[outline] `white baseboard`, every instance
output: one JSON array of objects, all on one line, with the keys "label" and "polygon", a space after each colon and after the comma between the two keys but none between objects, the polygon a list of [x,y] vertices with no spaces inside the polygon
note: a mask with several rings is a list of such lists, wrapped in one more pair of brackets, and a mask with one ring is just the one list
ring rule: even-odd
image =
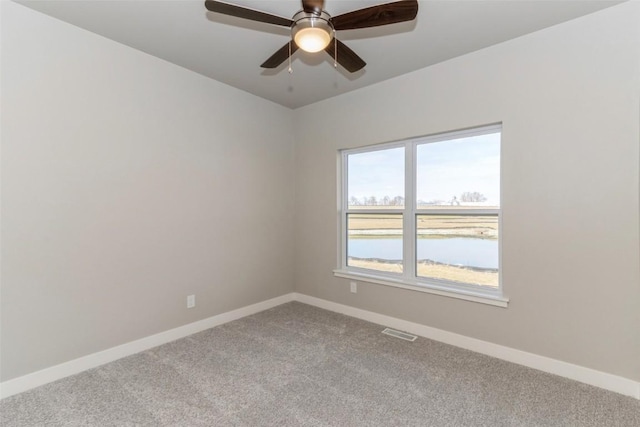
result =
[{"label": "white baseboard", "polygon": [[0,383],[0,399],[8,397],[34,388],[111,362],[190,335],[217,326],[269,309],[293,300],[294,293],[290,293],[265,301],[254,304],[214,316],[163,332],[82,357],[26,375]]},{"label": "white baseboard", "polygon": [[20,377],[0,383],[0,399],[5,398],[122,358],[193,334],[235,320],[266,310],[291,301],[296,301],[414,334],[532,368],[640,399],[640,382],[584,367],[465,336],[419,324],[298,293],[292,293],[224,313],[186,325],[70,361]]},{"label": "white baseboard", "polygon": [[423,325],[376,313],[298,293],[294,293],[292,298],[296,301],[389,327],[462,348],[563,377],[629,396],[640,399],[640,382],[562,361],[465,336]]}]

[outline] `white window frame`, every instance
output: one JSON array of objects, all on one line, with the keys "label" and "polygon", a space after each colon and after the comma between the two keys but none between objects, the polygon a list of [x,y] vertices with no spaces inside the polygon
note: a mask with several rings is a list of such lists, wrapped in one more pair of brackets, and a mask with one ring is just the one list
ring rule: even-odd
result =
[{"label": "white window frame", "polygon": [[[507,307],[508,299],[503,294],[502,271],[502,209],[463,209],[465,210],[417,208],[416,192],[417,166],[417,147],[424,144],[500,132],[502,137],[502,124],[494,124],[485,126],[399,141],[351,149],[340,150],[338,182],[339,186],[338,209],[339,221],[339,236],[338,267],[333,273],[337,277],[423,292],[501,307]],[[419,215],[425,214],[479,215],[498,216],[499,278],[498,288],[416,276],[416,221]],[[400,147],[405,147],[405,204],[403,208],[389,209],[349,209],[348,198],[348,155],[378,151]],[[355,267],[347,265],[347,222],[348,214],[403,214],[403,273],[399,274]]]}]

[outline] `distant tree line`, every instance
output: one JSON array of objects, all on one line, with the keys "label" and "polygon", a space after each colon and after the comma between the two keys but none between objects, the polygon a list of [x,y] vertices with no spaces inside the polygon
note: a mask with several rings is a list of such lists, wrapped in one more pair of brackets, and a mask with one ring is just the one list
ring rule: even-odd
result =
[{"label": "distant tree line", "polygon": [[463,202],[485,202],[487,199],[484,195],[478,192],[465,192],[461,194],[460,200]]},{"label": "distant tree line", "polygon": [[404,206],[405,197],[399,196],[392,197],[388,196],[385,196],[379,199],[374,196],[358,198],[352,196],[349,201],[349,205],[354,206]]},{"label": "distant tree line", "polygon": [[[359,198],[352,196],[349,200],[349,206],[404,206],[406,200],[401,196],[396,196],[394,197],[386,196],[379,198],[375,196],[363,197]],[[433,205],[456,204],[460,202],[473,203],[484,202],[488,199],[481,193],[476,191],[472,192],[464,192],[461,194],[459,199],[454,195],[451,201],[437,200],[425,201],[421,200],[417,201],[419,205]]]}]

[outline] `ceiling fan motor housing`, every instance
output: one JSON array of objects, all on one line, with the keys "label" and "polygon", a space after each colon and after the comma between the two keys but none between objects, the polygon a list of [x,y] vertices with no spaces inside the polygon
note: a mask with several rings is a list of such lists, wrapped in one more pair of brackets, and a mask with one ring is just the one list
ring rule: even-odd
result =
[{"label": "ceiling fan motor housing", "polygon": [[326,11],[308,13],[303,10],[293,16],[292,35],[293,39],[300,48],[308,52],[317,52],[323,50],[332,40],[334,33],[334,28],[330,21],[331,17]]}]

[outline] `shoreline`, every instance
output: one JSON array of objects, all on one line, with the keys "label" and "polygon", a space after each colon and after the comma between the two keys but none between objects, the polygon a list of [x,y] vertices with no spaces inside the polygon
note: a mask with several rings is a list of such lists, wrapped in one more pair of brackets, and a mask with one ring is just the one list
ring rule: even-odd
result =
[{"label": "shoreline", "polygon": [[[465,267],[442,263],[430,260],[421,260],[417,262],[417,272],[419,277],[438,279],[451,281],[461,283],[488,286],[496,288],[499,286],[499,273],[497,269],[489,269],[477,267]],[[398,273],[402,273],[402,262],[399,260],[386,260],[374,258],[361,258],[349,257],[348,262],[349,266],[387,272]]]}]

